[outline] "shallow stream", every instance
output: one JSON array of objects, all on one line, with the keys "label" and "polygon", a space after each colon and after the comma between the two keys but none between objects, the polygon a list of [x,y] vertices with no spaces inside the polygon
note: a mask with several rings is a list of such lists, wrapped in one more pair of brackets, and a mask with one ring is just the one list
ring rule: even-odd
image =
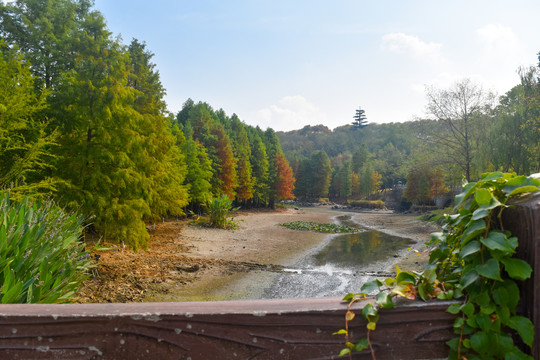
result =
[{"label": "shallow stream", "polygon": [[349,292],[359,292],[362,284],[376,277],[382,278],[388,275],[375,269],[381,269],[380,264],[390,261],[412,245],[414,241],[377,231],[363,228],[351,220],[351,215],[343,215],[336,218],[337,222],[362,229],[359,233],[332,235],[327,242],[276,277],[269,287],[264,290],[262,298],[299,298],[333,296],[342,296]]}]

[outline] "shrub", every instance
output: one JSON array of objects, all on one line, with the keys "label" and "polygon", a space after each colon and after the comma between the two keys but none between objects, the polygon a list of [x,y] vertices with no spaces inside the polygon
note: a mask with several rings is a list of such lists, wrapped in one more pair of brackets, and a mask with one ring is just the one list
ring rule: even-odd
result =
[{"label": "shrub", "polygon": [[355,207],[358,207],[372,209],[384,209],[385,205],[385,203],[381,200],[350,200],[349,202],[348,200],[348,205]]},{"label": "shrub", "polygon": [[205,206],[208,217],[208,225],[212,227],[223,228],[234,228],[235,226],[234,222],[228,219],[232,210],[232,201],[227,195],[223,195],[217,198],[213,198],[208,201]]},{"label": "shrub", "polygon": [[27,198],[19,202],[10,201],[9,193],[5,192],[0,197],[0,282],[2,286],[0,290],[0,303],[48,303],[69,302],[81,282],[88,277],[88,271],[92,263],[88,254],[84,252],[84,244],[78,240],[82,232],[82,218],[73,213],[69,214],[54,205],[53,201],[33,202]]}]

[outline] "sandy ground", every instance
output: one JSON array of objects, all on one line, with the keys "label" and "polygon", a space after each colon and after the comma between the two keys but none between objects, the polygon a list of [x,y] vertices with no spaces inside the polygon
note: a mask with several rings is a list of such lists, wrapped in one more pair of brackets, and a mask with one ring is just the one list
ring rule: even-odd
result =
[{"label": "sandy ground", "polygon": [[[235,230],[211,229],[188,225],[186,220],[165,222],[157,225],[151,234],[150,249],[146,252],[134,253],[120,246],[112,246],[112,250],[97,252],[100,256],[94,276],[85,282],[79,298],[79,302],[181,301],[220,300],[246,298],[256,298],[281,267],[291,265],[311,250],[328,240],[328,234],[291,230],[279,225],[285,222],[300,220],[327,223],[335,222],[335,217],[345,213],[327,208],[311,208],[289,209],[278,212],[236,212],[234,219],[240,226]],[[431,232],[438,231],[437,226],[417,220],[411,215],[394,214],[387,211],[371,211],[351,214],[354,220],[364,226],[393,234],[410,238],[418,242],[412,247],[421,251]],[[398,257],[380,265],[380,270],[391,271],[397,262],[403,270],[419,270],[426,264],[426,257],[411,252],[401,253]]]}]

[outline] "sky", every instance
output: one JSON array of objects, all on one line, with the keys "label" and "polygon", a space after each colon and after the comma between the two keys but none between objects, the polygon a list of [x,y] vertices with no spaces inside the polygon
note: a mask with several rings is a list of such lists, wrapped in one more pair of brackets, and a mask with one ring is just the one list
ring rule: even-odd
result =
[{"label": "sky", "polygon": [[126,45],[134,38],[146,43],[148,49],[155,54],[153,59],[167,93],[166,100],[169,111],[177,113],[188,98],[209,103],[215,110],[222,108],[229,115],[236,113],[246,124],[283,131],[299,129],[307,125],[323,124],[332,129],[352,122],[356,109],[363,108],[370,123],[404,122],[425,116],[426,85],[444,89],[461,79],[468,78],[501,96],[519,83],[518,67],[538,64],[537,55],[540,51],[540,0],[487,1],[466,0],[442,1],[337,0],[333,1],[305,0],[196,0],[95,0],[95,9],[101,12],[114,36],[120,35]]}]

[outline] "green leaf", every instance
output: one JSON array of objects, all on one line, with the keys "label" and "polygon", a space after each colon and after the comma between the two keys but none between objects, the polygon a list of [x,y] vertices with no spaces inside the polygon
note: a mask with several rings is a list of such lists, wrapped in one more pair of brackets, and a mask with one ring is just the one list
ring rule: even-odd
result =
[{"label": "green leaf", "polygon": [[524,343],[531,347],[533,342],[534,336],[534,326],[531,321],[527,318],[522,316],[514,316],[509,320],[508,326],[517,331],[521,337]]},{"label": "green leaf", "polygon": [[416,279],[415,275],[409,272],[401,271],[400,270],[396,277],[397,282],[398,284],[402,284],[406,283],[408,284],[412,284],[416,283]]},{"label": "green leaf", "polygon": [[530,177],[520,176],[516,176],[508,181],[503,188],[503,192],[508,195],[513,193],[516,190],[523,187],[536,187],[536,190],[532,190],[534,191],[538,190],[538,187],[540,187],[540,181],[536,179]]},{"label": "green leaf", "polygon": [[356,343],[354,348],[356,352],[357,351],[362,351],[368,348],[369,348],[369,343],[367,339],[368,338],[362,338],[361,340]]},{"label": "green leaf", "polygon": [[477,220],[485,218],[490,214],[490,210],[483,208],[477,208],[473,213],[471,220]]},{"label": "green leaf", "polygon": [[476,272],[481,276],[490,279],[501,281],[500,272],[499,262],[497,260],[493,259],[488,259],[485,264],[482,264],[475,267]]},{"label": "green leaf", "polygon": [[462,305],[461,310],[467,317],[471,317],[474,313],[474,305],[471,303],[469,302]]},{"label": "green leaf", "polygon": [[460,284],[462,285],[463,289],[467,288],[469,286],[477,280],[478,280],[479,277],[477,272],[473,270],[471,270],[464,274],[463,275],[460,280]]},{"label": "green leaf", "polygon": [[486,314],[481,313],[477,315],[476,321],[480,328],[484,331],[488,331],[490,328],[492,324],[492,322],[490,316]]},{"label": "green leaf", "polygon": [[376,316],[378,313],[376,308],[370,303],[367,303],[362,310],[362,315],[364,319],[369,320],[369,317]]},{"label": "green leaf", "polygon": [[347,333],[347,330],[343,329],[341,329],[338,331],[333,333],[332,335],[347,335],[348,331]]},{"label": "green leaf", "polygon": [[372,321],[370,321],[369,323],[368,321],[367,328],[368,330],[372,330],[372,331],[376,330],[376,322]]},{"label": "green leaf", "polygon": [[526,193],[538,191],[540,189],[536,186],[532,186],[532,185],[530,186],[525,186],[514,189],[509,195],[508,193],[508,198],[509,198],[516,195]]},{"label": "green leaf", "polygon": [[455,315],[459,313],[461,309],[462,304],[453,304],[449,306],[446,311],[450,313]]},{"label": "green leaf", "polygon": [[505,360],[534,360],[532,357],[532,356],[527,355],[517,348],[515,346],[512,351],[505,354]]},{"label": "green leaf", "polygon": [[471,182],[464,186],[463,192],[455,196],[455,208],[456,208],[472,193],[474,188],[476,184],[475,182]]},{"label": "green leaf", "polygon": [[503,286],[498,286],[498,287],[494,289],[492,295],[493,299],[497,305],[505,306],[508,302],[508,299],[509,295],[507,289]]},{"label": "green leaf", "polygon": [[481,355],[489,352],[489,351],[491,344],[490,344],[488,335],[484,332],[480,331],[472,335],[470,339],[472,348]]},{"label": "green leaf", "polygon": [[464,246],[460,252],[459,258],[463,259],[472,254],[476,253],[481,250],[481,245],[479,241],[473,240],[475,241],[471,241]]},{"label": "green leaf", "polygon": [[383,285],[381,281],[377,279],[375,279],[364,284],[361,288],[361,290],[366,292],[367,293],[377,290]]},{"label": "green leaf", "polygon": [[480,207],[485,206],[490,204],[493,198],[493,196],[489,190],[485,189],[479,189],[474,193],[474,198],[477,203]]},{"label": "green leaf", "polygon": [[510,253],[510,254],[514,252],[512,248],[509,244],[506,237],[503,233],[496,231],[491,231],[488,235],[488,237],[480,239],[480,242],[485,245],[488,249],[493,250],[498,250],[506,253]]},{"label": "green leaf", "polygon": [[463,244],[465,244],[470,240],[477,236],[482,234],[485,231],[486,225],[485,221],[481,219],[481,220],[472,221],[467,228],[463,235]]},{"label": "green leaf", "polygon": [[498,179],[503,178],[504,174],[501,172],[488,172],[490,173],[486,173],[482,174],[481,179],[481,180],[486,181],[490,181]]},{"label": "green leaf", "polygon": [[351,350],[347,348],[345,348],[341,350],[338,356],[341,357],[347,355],[351,353]]},{"label": "green leaf", "polygon": [[459,338],[454,338],[450,340],[445,343],[454,351],[457,352],[459,348]]},{"label": "green leaf", "polygon": [[512,258],[502,258],[501,261],[504,265],[507,272],[511,278],[516,279],[522,281],[528,279],[531,275],[532,269],[528,263],[520,259]]},{"label": "green leaf", "polygon": [[378,305],[384,308],[393,308],[394,306],[394,302],[393,304],[392,298],[390,294],[386,292],[380,292],[376,297],[376,301]]}]

